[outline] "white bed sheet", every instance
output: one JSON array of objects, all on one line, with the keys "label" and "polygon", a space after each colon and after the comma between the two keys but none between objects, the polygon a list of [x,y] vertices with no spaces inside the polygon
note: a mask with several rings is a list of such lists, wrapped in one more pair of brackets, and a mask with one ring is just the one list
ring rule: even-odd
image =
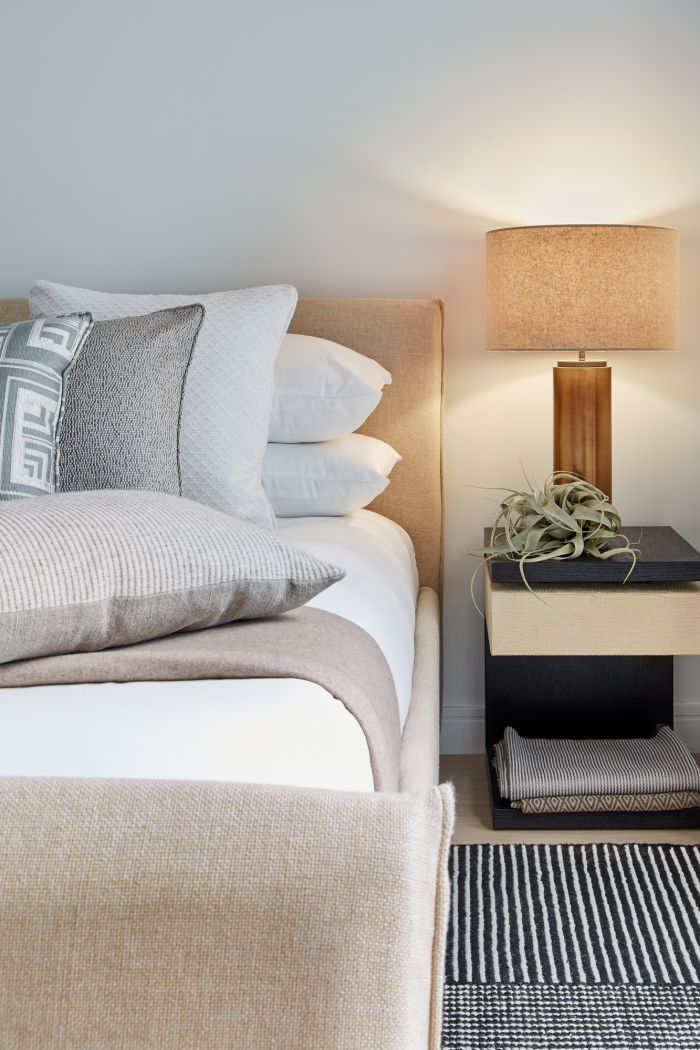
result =
[{"label": "white bed sheet", "polygon": [[[0,690],[0,775],[195,779],[284,784],[354,790],[374,789],[365,737],[356,720],[339,702],[318,685],[297,679],[245,679],[58,686]],[[404,530],[388,519],[367,510],[340,518],[285,519],[279,522],[280,537],[346,569],[347,577],[309,603],[358,623],[376,640],[385,655],[395,681],[402,727],[410,705],[418,579],[412,543]]]}]

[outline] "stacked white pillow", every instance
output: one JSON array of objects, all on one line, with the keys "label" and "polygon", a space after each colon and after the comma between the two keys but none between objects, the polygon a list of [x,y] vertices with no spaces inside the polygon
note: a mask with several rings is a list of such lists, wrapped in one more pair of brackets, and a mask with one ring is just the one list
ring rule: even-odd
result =
[{"label": "stacked white pillow", "polygon": [[388,486],[390,472],[401,457],[390,445],[378,439],[355,433],[379,404],[384,387],[391,382],[391,374],[377,362],[335,342],[313,336],[289,334],[283,340],[275,368],[272,412],[268,444],[263,461],[263,485],[277,517],[318,516],[336,516],[350,513],[368,505]]},{"label": "stacked white pillow", "polygon": [[376,361],[327,339],[306,335],[286,334],[275,364],[272,414],[268,441],[275,443],[306,443],[330,440],[352,433],[360,427],[379,404],[384,386],[391,383],[392,375]]}]

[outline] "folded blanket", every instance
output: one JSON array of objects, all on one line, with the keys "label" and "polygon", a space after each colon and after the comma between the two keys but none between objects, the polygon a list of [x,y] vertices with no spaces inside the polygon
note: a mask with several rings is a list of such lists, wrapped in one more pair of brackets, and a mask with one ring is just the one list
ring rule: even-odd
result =
[{"label": "folded blanket", "polygon": [[357,625],[334,613],[306,606],[276,617],[248,620],[94,652],[86,652],[24,660],[0,665],[0,689],[78,683],[255,678],[298,678],[318,684],[344,704],[365,732],[376,791],[398,792],[401,751],[401,729],[393,677],[383,653],[373,638]]},{"label": "folded blanket", "polygon": [[647,795],[671,792],[700,792],[700,769],[690,752],[668,726],[661,726],[652,738],[616,739],[587,739],[581,740],[530,738],[521,737],[512,727],[507,727],[502,741],[496,745],[494,759],[501,795],[508,800],[520,800],[566,796]]},{"label": "folded blanket", "polygon": [[688,791],[648,794],[569,795],[532,798],[512,801],[512,807],[526,813],[627,812],[650,812],[678,810],[700,806],[700,793]]}]

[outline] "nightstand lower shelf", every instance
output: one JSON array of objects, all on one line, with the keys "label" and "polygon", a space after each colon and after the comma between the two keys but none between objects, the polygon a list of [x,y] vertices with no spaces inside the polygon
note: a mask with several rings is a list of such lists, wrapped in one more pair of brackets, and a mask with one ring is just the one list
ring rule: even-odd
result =
[{"label": "nightstand lower shelf", "polygon": [[643,829],[700,828],[700,808],[659,812],[525,814],[513,808],[500,795],[490,758],[493,746],[503,738],[506,726],[512,726],[523,736],[561,738],[593,738],[651,736],[659,723],[673,726],[673,658],[669,656],[492,656],[488,635],[485,630],[485,739],[493,825],[494,829]]}]

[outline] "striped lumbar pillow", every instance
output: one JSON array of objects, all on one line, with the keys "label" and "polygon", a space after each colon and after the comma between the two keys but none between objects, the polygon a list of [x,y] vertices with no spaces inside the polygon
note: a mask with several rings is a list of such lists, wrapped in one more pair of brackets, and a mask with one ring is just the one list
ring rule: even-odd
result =
[{"label": "striped lumbar pillow", "polygon": [[68,493],[0,504],[0,663],[54,654],[95,651],[191,629],[204,628],[236,620],[276,615],[301,605],[345,575],[343,571],[279,541],[273,533],[192,501],[156,492],[116,490]]}]

